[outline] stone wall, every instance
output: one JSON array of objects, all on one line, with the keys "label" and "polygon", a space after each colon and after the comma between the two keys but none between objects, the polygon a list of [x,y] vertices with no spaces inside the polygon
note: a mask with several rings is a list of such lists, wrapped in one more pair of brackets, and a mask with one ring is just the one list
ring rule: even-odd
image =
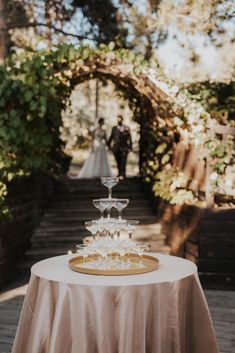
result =
[{"label": "stone wall", "polygon": [[20,257],[29,245],[30,240],[35,228],[38,224],[45,208],[49,202],[55,187],[55,183],[53,179],[42,175],[38,175],[27,178],[22,178],[8,185],[8,195],[7,200],[10,211],[9,217],[5,218],[0,221],[0,288],[8,283],[16,273],[17,264]]}]

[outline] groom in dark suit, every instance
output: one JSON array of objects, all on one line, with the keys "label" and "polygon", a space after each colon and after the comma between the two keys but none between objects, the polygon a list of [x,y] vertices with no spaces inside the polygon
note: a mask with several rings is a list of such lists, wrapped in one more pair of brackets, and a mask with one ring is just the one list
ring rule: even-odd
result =
[{"label": "groom in dark suit", "polygon": [[128,153],[132,150],[132,143],[130,131],[129,127],[123,125],[123,118],[120,114],[117,118],[117,126],[112,127],[112,132],[110,137],[108,141],[108,145],[111,150],[112,150],[117,164],[118,170],[118,176],[123,179],[126,175],[126,165]]}]

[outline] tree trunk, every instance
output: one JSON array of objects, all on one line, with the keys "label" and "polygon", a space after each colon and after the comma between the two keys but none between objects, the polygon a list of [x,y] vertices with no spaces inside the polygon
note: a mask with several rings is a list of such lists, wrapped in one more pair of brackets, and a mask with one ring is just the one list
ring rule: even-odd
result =
[{"label": "tree trunk", "polygon": [[97,122],[99,115],[99,81],[97,77],[96,82],[96,90],[95,94],[96,92],[95,97],[95,122]]},{"label": "tree trunk", "polygon": [[0,0],[0,64],[2,64],[7,56],[8,38],[7,20],[6,11],[7,0]]},{"label": "tree trunk", "polygon": [[48,47],[50,51],[52,48],[52,21],[51,17],[50,10],[52,6],[51,2],[50,0],[46,0],[45,3],[45,21],[47,26],[46,31],[46,36],[48,44]]}]

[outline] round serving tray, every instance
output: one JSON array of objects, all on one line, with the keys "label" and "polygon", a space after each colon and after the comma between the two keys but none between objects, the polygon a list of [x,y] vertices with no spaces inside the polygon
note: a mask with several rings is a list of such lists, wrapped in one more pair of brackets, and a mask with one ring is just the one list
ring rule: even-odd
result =
[{"label": "round serving tray", "polygon": [[83,267],[84,262],[82,256],[77,256],[73,258],[68,261],[69,268],[74,271],[86,274],[94,275],[117,276],[138,274],[150,272],[156,270],[159,266],[159,260],[155,257],[148,255],[143,255],[142,260],[144,267],[142,268],[138,268],[139,256],[134,254],[128,254],[127,260],[132,264],[131,268],[127,269],[114,269],[116,268],[108,269],[101,269],[89,268],[89,262],[92,263],[97,259],[97,256],[90,256],[86,262],[86,267]]}]

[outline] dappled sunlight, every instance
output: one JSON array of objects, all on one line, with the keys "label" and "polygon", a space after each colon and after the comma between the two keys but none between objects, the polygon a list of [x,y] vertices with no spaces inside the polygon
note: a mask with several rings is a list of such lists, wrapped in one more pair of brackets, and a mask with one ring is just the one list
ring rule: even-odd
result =
[{"label": "dappled sunlight", "polygon": [[9,300],[14,299],[16,297],[21,296],[25,296],[26,292],[27,292],[28,284],[27,284],[20,286],[13,289],[6,290],[2,292],[0,292],[0,303],[2,303]]},{"label": "dappled sunlight", "polygon": [[105,0],[101,1],[53,0],[0,0],[0,319],[0,351],[4,353],[63,352],[143,353],[147,352],[218,353],[217,344],[203,288],[224,290],[206,292],[221,353],[233,352],[235,337],[234,292],[224,292],[235,288],[235,67],[235,0]]}]

